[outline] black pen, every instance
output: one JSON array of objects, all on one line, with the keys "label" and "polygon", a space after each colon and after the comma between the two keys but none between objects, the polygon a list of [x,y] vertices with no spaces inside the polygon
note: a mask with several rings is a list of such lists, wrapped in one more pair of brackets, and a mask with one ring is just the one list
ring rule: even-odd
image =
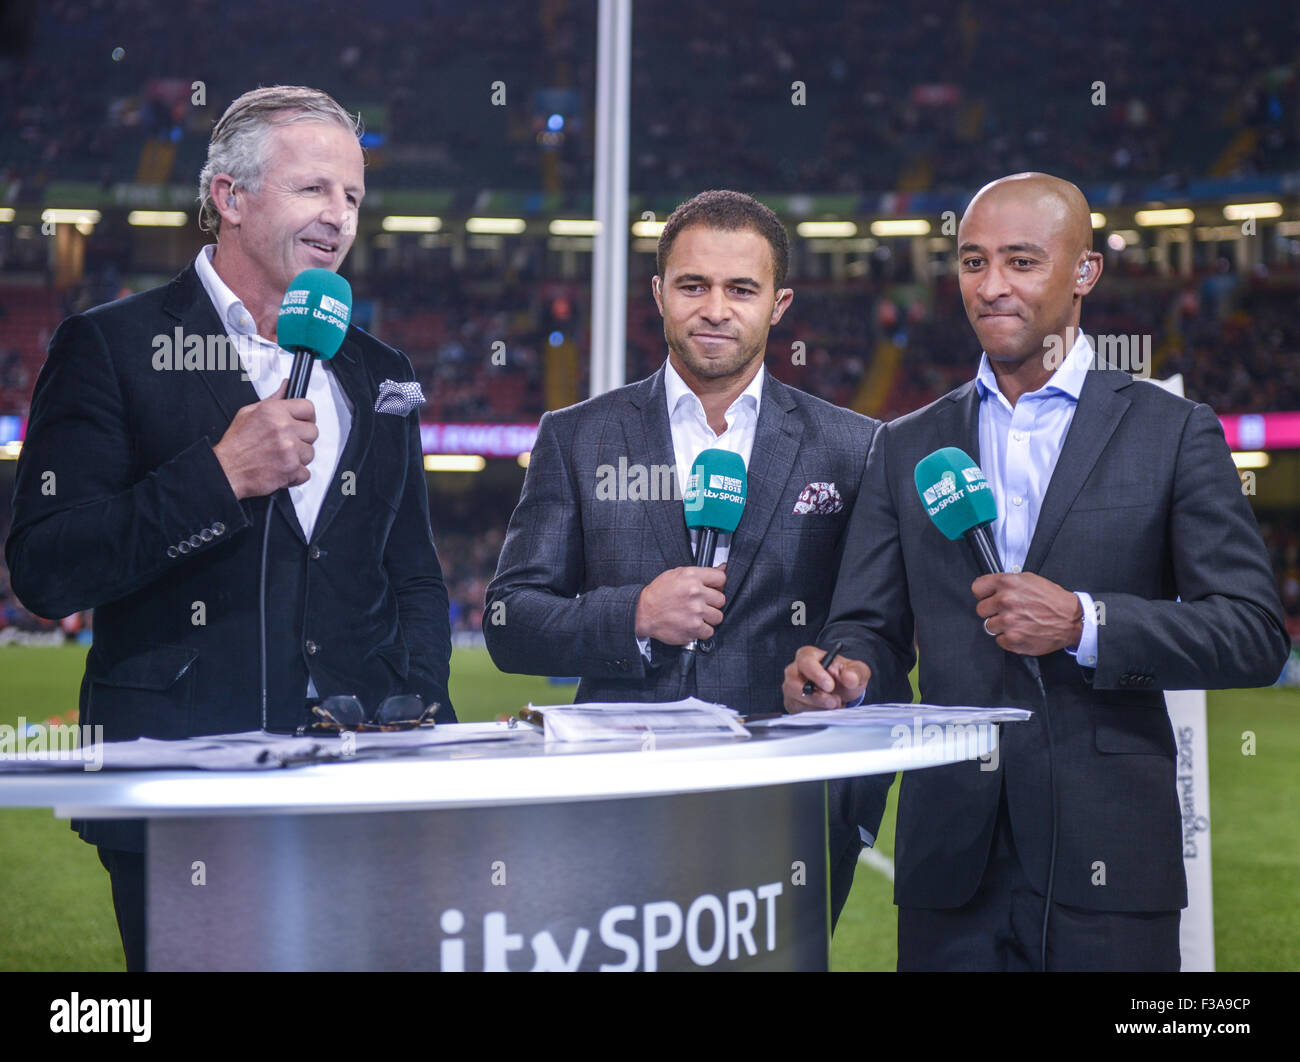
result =
[{"label": "black pen", "polygon": [[[843,642],[837,642],[834,646],[823,658],[820,663],[821,667],[826,670],[843,649]],[[803,695],[806,696],[813,694],[817,688],[811,680],[806,680],[802,690]]]}]

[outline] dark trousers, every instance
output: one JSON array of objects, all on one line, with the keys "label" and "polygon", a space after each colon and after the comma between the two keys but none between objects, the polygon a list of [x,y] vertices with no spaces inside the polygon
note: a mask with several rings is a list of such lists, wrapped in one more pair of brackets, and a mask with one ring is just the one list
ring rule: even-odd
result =
[{"label": "dark trousers", "polygon": [[830,886],[832,929],[832,934],[851,891],[856,867],[863,845],[859,837],[854,837],[846,840],[837,853],[833,847],[830,853]]},{"label": "dark trousers", "polygon": [[[898,908],[898,971],[1033,971],[1042,969],[1042,926],[1045,897],[1034,889],[1023,872],[1012,835],[1004,796],[999,808],[989,861],[974,897],[962,907],[950,909]],[[1092,911],[1053,902],[1049,919],[1046,957],[1048,971],[1178,971],[1180,966],[1179,934],[1180,912],[1124,912]]]},{"label": "dark trousers", "polygon": [[128,972],[143,972],[146,968],[146,909],[145,858],[143,853],[119,850],[99,846],[97,850],[101,862],[110,875],[113,901]]}]

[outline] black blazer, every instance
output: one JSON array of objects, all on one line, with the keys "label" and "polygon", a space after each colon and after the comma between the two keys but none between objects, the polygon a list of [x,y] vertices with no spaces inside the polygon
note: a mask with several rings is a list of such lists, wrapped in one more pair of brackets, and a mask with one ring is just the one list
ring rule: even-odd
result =
[{"label": "black blazer", "polygon": [[[447,596],[432,538],[416,413],[404,417],[374,412],[379,381],[414,379],[407,358],[353,326],[336,356],[314,370],[335,372],[353,407],[351,429],[309,543],[286,493],[237,501],[212,450],[239,408],[258,399],[239,369],[155,370],[155,336],[225,334],[192,263],[169,284],[67,318],[56,331],[34,391],[26,440],[19,460],[7,556],[14,592],[31,611],[51,618],[94,607],[96,626],[80,697],[81,723],[102,726],[105,740],[177,737],[260,729],[259,573],[263,527],[271,509],[267,594],[269,727],[289,731],[304,721],[308,674],[321,695],[355,693],[370,707],[389,694],[412,691],[441,704],[439,720],[455,719],[447,694],[450,642]],[[81,834],[98,843],[113,843],[92,823]]]},{"label": "black blazer", "polygon": [[[1040,511],[1024,568],[1104,605],[1096,670],[1085,669],[1063,650],[1039,658],[1048,696],[1045,709],[1023,660],[1000,649],[983,630],[969,586],[980,573],[966,544],[946,540],[929,520],[912,477],[917,461],[942,446],[959,446],[978,460],[978,392],[973,382],[878,431],[853,517],[825,638],[844,639],[846,653],[870,665],[869,701],[911,700],[907,675],[919,649],[921,700],[942,705],[1011,705],[1034,709],[1033,721],[1003,726],[999,770],[981,770],[977,762],[904,773],[899,800],[894,901],[903,906],[950,908],[970,900],[984,870],[1003,784],[1017,849],[1029,879],[1045,893],[1051,838],[1051,775],[1054,771],[1060,823],[1054,893],[1056,901],[1093,910],[1174,910],[1186,905],[1174,744],[1162,689],[1255,687],[1276,681],[1290,648],[1270,563],[1217,420],[1210,410],[1114,370],[1090,371]],[[1050,723],[1055,755],[1050,765],[1044,716]]]}]

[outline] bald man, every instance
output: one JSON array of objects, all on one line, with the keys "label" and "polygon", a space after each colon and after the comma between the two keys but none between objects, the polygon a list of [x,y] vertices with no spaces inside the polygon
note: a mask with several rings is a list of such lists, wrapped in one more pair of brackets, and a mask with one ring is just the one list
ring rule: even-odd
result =
[{"label": "bald man", "polygon": [[[1162,690],[1266,685],[1279,675],[1290,647],[1269,562],[1219,424],[1211,410],[1095,362],[1092,346],[1078,333],[1082,302],[1102,275],[1102,257],[1091,249],[1089,206],[1075,185],[1043,174],[1018,174],[990,183],[970,203],[958,232],[960,285],[966,312],[983,349],[974,381],[877,431],[849,529],[822,646],[843,640],[844,652],[828,671],[819,667],[820,647],[803,647],[786,670],[783,694],[789,711],[911,699],[908,674],[919,652],[921,701],[942,705],[1016,705],[1034,710],[1032,721],[1003,727],[997,758],[905,773],[900,789],[895,856],[899,970],[1178,970],[1179,911],[1186,904],[1174,742]],[[913,481],[917,462],[945,445],[959,447],[978,460],[993,489],[1000,515],[992,528],[1004,574],[982,575],[971,549],[946,539],[931,522]],[[805,678],[819,689],[804,697]],[[1026,662],[1036,659],[1042,684]]]}]

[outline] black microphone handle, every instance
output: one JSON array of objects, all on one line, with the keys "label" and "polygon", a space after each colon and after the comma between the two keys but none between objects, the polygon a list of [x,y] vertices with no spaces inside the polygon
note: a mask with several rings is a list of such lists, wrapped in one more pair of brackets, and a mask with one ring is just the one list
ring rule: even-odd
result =
[{"label": "black microphone handle", "polygon": [[294,361],[292,366],[286,398],[306,398],[309,382],[316,356],[310,351],[305,349],[294,350]]},{"label": "black microphone handle", "polygon": [[963,533],[974,554],[977,564],[983,574],[999,574],[1003,572],[1003,566],[989,524],[981,524]]},{"label": "black microphone handle", "polygon": [[[989,524],[983,524],[969,530],[964,535],[975,556],[976,562],[983,574],[999,574],[1003,572],[1003,566]],[[1020,655],[1022,659],[1045,699],[1045,693],[1038,659],[1032,656]]]},{"label": "black microphone handle", "polygon": [[703,567],[713,567],[718,535],[717,528],[699,528],[700,532],[697,541],[695,560],[696,566]]}]

